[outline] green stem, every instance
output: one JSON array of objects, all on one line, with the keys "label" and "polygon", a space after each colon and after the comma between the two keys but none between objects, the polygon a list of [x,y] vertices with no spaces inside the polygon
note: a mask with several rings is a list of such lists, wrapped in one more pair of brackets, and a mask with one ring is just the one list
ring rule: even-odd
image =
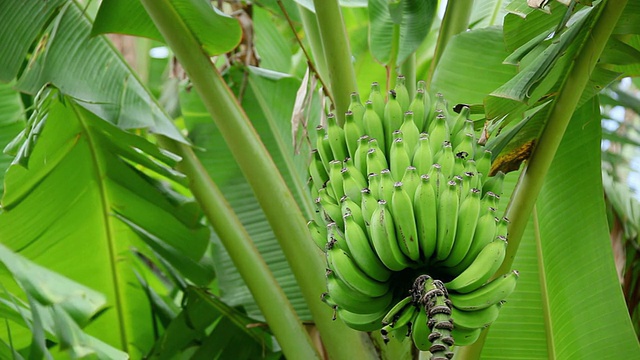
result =
[{"label": "green stem", "polygon": [[161,136],[159,140],[163,146],[172,152],[182,157],[182,161],[178,164],[178,169],[188,177],[191,191],[200,204],[207,218],[215,230],[257,303],[270,328],[276,336],[287,358],[320,359],[308,334],[292,306],[237,216],[217,186],[208,175],[204,168],[189,146]]},{"label": "green stem", "polygon": [[387,72],[387,86],[385,96],[391,88],[392,90],[395,86],[397,75],[398,75],[396,63],[399,51],[400,41],[400,24],[393,24],[393,30],[391,44],[390,56],[389,61],[386,66]]},{"label": "green stem", "polygon": [[350,94],[358,90],[348,38],[338,0],[314,0],[317,20],[323,46],[325,59],[329,76],[334,101],[336,119],[341,127],[344,122],[344,115],[348,108],[350,101]]},{"label": "green stem", "polygon": [[[305,220],[295,200],[264,145],[242,108],[207,55],[202,50],[200,45],[183,20],[176,12],[170,0],[143,0],[142,3],[187,73],[192,83],[225,140],[245,177],[249,183],[273,230],[308,305],[323,340],[332,359],[348,359],[363,358],[363,354],[370,355],[360,334],[350,329],[340,321],[333,321],[333,310],[320,301],[320,296],[326,287],[324,274],[326,265],[320,252],[311,239],[305,224]],[[270,300],[266,306],[275,306]],[[243,258],[238,261],[247,261]]]},{"label": "green stem", "polygon": [[429,71],[427,79],[427,86],[430,86],[431,81],[437,65],[445,49],[447,44],[452,37],[457,34],[467,30],[471,13],[473,6],[473,0],[457,0],[453,1],[448,1],[445,13],[441,25],[436,45],[434,54]]},{"label": "green stem", "polygon": [[[315,65],[318,75],[322,79],[329,79],[328,74],[327,65],[324,56],[324,52],[317,21],[315,14],[306,8],[298,4],[298,7],[302,23]],[[327,82],[323,82],[323,86],[327,87],[326,92],[331,94],[331,84]]]},{"label": "green stem", "polygon": [[416,68],[416,56],[415,52],[409,56],[401,66],[400,73],[405,76],[405,82],[410,98],[413,98],[415,94],[415,90],[417,81]]}]

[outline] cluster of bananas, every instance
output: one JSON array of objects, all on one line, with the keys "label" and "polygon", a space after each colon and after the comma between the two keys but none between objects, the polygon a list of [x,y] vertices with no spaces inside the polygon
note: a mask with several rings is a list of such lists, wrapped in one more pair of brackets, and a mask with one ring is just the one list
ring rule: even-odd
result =
[{"label": "cluster of bananas", "polygon": [[439,94],[432,105],[422,81],[418,83],[415,97],[411,99],[401,75],[385,101],[377,83],[373,84],[369,99],[363,106],[358,95],[354,92],[343,126],[339,125],[334,115],[327,116],[327,127],[317,126],[317,144],[309,167],[311,192],[317,206],[318,218],[307,223],[313,239],[327,254],[327,290],[322,299],[334,308],[338,317],[352,328],[363,331],[381,330],[384,339],[411,337],[418,349],[432,352],[432,358],[452,358],[452,345],[467,345],[475,342],[481,331],[495,320],[504,300],[514,289],[519,274],[515,271],[489,281],[505,258],[508,219],[496,217],[504,173],[488,176],[491,165],[491,153],[477,144],[473,121],[468,119],[469,109],[465,106],[457,114],[448,112],[445,100]]}]

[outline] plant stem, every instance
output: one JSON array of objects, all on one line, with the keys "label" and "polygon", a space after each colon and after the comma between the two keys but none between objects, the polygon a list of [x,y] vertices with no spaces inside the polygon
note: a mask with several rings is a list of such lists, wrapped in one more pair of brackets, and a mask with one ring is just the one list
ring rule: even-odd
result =
[{"label": "plant stem", "polygon": [[416,56],[415,52],[409,56],[402,65],[400,69],[400,73],[405,76],[405,84],[409,94],[409,98],[413,98],[415,94],[415,90],[417,81],[416,74]]},{"label": "plant stem", "polygon": [[[249,183],[272,228],[295,277],[329,353],[332,359],[353,359],[367,357],[372,355],[359,333],[350,329],[341,322],[332,320],[333,314],[332,309],[320,301],[320,296],[326,287],[324,274],[326,265],[320,252],[311,239],[305,224],[305,220],[296,202],[268,152],[244,111],[209,58],[201,49],[200,45],[183,20],[176,12],[170,0],[142,0],[144,7],[184,68],[207,109],[225,140],[245,177]],[[275,306],[271,299],[266,306]],[[243,258],[237,261],[247,261]]]},{"label": "plant stem", "polygon": [[344,115],[348,108],[350,101],[350,94],[358,90],[348,38],[338,0],[314,0],[314,4],[316,12],[317,21],[323,45],[325,59],[327,66],[334,101],[336,119],[341,127],[344,123]]},{"label": "plant stem", "polygon": [[292,306],[237,216],[217,186],[210,177],[190,147],[165,137],[159,137],[159,142],[170,151],[182,157],[182,161],[178,165],[178,169],[188,177],[190,189],[200,204],[207,218],[215,230],[249,289],[271,329],[276,336],[287,358],[300,358],[319,359],[311,340]]},{"label": "plant stem", "polygon": [[[298,7],[304,30],[319,77],[323,79],[328,79],[328,74],[327,65],[324,56],[324,52],[317,21],[315,14],[306,8],[298,4]],[[323,81],[323,85],[327,88],[323,90],[325,93],[332,94],[331,88],[331,84]]]},{"label": "plant stem", "polygon": [[429,88],[436,67],[445,49],[447,44],[452,37],[457,34],[467,30],[471,13],[473,6],[473,0],[448,0],[446,10],[441,25],[433,57],[427,79],[427,85]]}]

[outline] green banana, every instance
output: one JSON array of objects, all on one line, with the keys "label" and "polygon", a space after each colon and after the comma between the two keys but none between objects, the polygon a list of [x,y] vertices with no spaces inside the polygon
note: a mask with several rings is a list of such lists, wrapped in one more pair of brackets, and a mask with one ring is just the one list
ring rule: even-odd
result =
[{"label": "green banana", "polygon": [[441,114],[438,114],[431,124],[429,131],[432,154],[437,154],[440,150],[444,141],[450,141],[450,135],[448,125],[445,116]]},{"label": "green banana", "polygon": [[475,159],[477,172],[482,174],[483,181],[486,181],[491,167],[492,157],[492,153],[490,150],[486,150],[483,152],[476,152],[476,157]]},{"label": "green banana", "polygon": [[445,118],[447,122],[448,128],[451,129],[454,125],[455,118],[449,113],[448,104],[442,93],[436,93],[435,97],[436,97],[434,106],[436,113],[442,114]]},{"label": "green banana", "polygon": [[406,167],[406,169],[402,177],[401,181],[405,190],[409,196],[413,201],[415,193],[417,188],[421,181],[418,173],[416,168],[412,166]]},{"label": "green banana", "polygon": [[380,173],[382,169],[386,169],[389,168],[388,163],[383,151],[378,147],[378,143],[376,139],[370,139],[369,144],[370,148],[367,153],[367,173]]},{"label": "green banana", "polygon": [[420,135],[420,131],[414,121],[414,115],[412,111],[407,111],[404,115],[404,119],[402,124],[400,128],[407,151],[410,157],[413,157]]},{"label": "green banana", "polygon": [[359,94],[356,92],[350,93],[350,103],[347,109],[353,113],[353,117],[356,123],[360,128],[364,128],[363,125],[363,116],[366,108],[362,105]]},{"label": "green banana", "polygon": [[[378,82],[373,82],[371,86],[371,92],[369,96],[368,100],[372,102],[373,107],[379,118],[382,119],[384,116],[385,100],[384,96],[381,92],[380,87]],[[382,138],[378,140],[383,144],[383,140]]]},{"label": "green banana", "polygon": [[393,133],[395,130],[399,130],[402,124],[404,111],[403,113],[401,106],[396,98],[396,93],[394,90],[390,90],[389,93],[388,100],[385,106],[383,120],[383,124],[385,132],[385,148],[388,152],[392,146]]},{"label": "green banana", "polygon": [[369,277],[364,271],[360,269],[349,255],[338,247],[330,244],[327,248],[327,262],[330,269],[348,286],[352,289],[371,297],[377,297],[382,296],[389,291],[389,283],[380,282]]},{"label": "green banana", "polygon": [[468,121],[470,112],[470,108],[467,105],[463,106],[459,113],[457,117],[455,118],[453,127],[451,129],[451,133],[456,135],[464,129],[466,121]]},{"label": "green banana", "polygon": [[396,303],[389,311],[382,320],[382,325],[391,325],[395,324],[398,318],[399,318],[403,311],[413,306],[412,301],[412,296],[407,296]]},{"label": "green banana", "polygon": [[365,102],[365,112],[363,118],[363,127],[365,132],[370,138],[379,140],[377,141],[384,146],[385,140],[385,136],[384,127],[382,119],[378,114],[374,108],[374,104],[370,101]]},{"label": "green banana", "polygon": [[388,312],[389,308],[381,310],[383,311],[364,314],[359,314],[347,311],[346,309],[341,309],[339,306],[337,309],[337,315],[346,325],[355,330],[366,332],[374,331],[379,330],[382,326],[381,321],[385,314]]},{"label": "green banana", "polygon": [[412,160],[413,165],[417,170],[420,175],[427,174],[429,171],[433,163],[433,156],[431,150],[429,136],[425,133],[421,133]]},{"label": "green banana", "polygon": [[452,149],[451,143],[448,141],[444,141],[440,150],[434,157],[434,160],[442,166],[442,172],[446,179],[450,179],[454,175],[455,163],[455,156]]},{"label": "green banana", "polygon": [[446,180],[442,172],[442,168],[440,164],[434,163],[431,167],[428,174],[432,187],[433,187],[437,197],[441,197],[440,196],[446,187]]},{"label": "green banana", "polygon": [[445,284],[447,289],[455,291],[459,293],[468,293],[474,291],[482,286],[498,269],[504,260],[507,246],[507,241],[500,237],[485,246],[468,268],[451,281]]},{"label": "green banana", "polygon": [[441,263],[443,266],[450,267],[456,265],[462,261],[471,246],[479,217],[481,205],[480,195],[480,191],[476,189],[472,189],[469,196],[466,196],[464,200],[460,204],[454,245],[448,257]]},{"label": "green banana", "polygon": [[409,107],[410,101],[410,97],[406,86],[405,79],[404,75],[398,75],[396,79],[396,83],[394,89],[398,102],[400,105],[403,113],[407,111]]},{"label": "green banana", "polygon": [[332,300],[338,307],[357,314],[365,314],[380,311],[388,308],[393,299],[393,292],[388,292],[382,296],[373,298],[361,293],[355,291],[342,282],[339,278],[332,273],[328,273],[327,276],[327,290]]},{"label": "green banana", "polygon": [[381,176],[377,173],[373,172],[375,173],[369,173],[368,177],[369,185],[369,189],[374,198],[377,200],[381,199],[380,193],[381,181]]},{"label": "green banana", "polygon": [[[454,321],[454,329],[463,329],[467,330],[482,329],[491,325],[497,318],[503,303],[499,302],[482,310],[470,311],[461,311],[454,307],[450,310],[452,311],[451,316]],[[456,342],[457,344],[457,337]]]},{"label": "green banana", "polygon": [[311,236],[311,237],[317,246],[324,251],[327,241],[327,231],[325,227],[317,224],[314,220],[307,221],[307,227]]},{"label": "green banana", "polygon": [[329,196],[327,192],[327,188],[319,189],[319,196],[316,200],[316,204],[325,222],[325,223],[336,222],[340,228],[343,228],[342,212],[340,206]]},{"label": "green banana", "polygon": [[413,208],[413,200],[403,188],[402,182],[396,182],[394,185],[394,191],[392,197],[392,212],[396,229],[397,240],[403,253],[413,261],[418,261],[420,257],[420,250],[414,211]]},{"label": "green banana", "polygon": [[447,258],[451,252],[454,244],[456,234],[458,213],[459,209],[459,202],[457,192],[457,188],[458,186],[455,181],[449,181],[446,185],[445,189],[438,200],[437,213],[437,224],[438,230],[436,244],[436,259],[441,261]]},{"label": "green banana", "polygon": [[470,329],[454,328],[452,331],[452,336],[455,340],[456,346],[467,346],[472,344],[476,342],[481,334],[482,330],[481,328],[474,329]]},{"label": "green banana", "polygon": [[483,208],[492,208],[496,209],[498,208],[499,198],[495,193],[489,191],[489,192],[484,193],[482,197],[482,204]]},{"label": "green banana", "polygon": [[492,192],[499,196],[502,194],[502,190],[504,181],[505,174],[501,171],[499,171],[494,175],[486,179],[482,187],[483,194],[488,192]]},{"label": "green banana", "polygon": [[369,149],[369,139],[370,139],[368,135],[362,135],[358,140],[358,144],[354,158],[353,156],[355,166],[361,174],[365,175],[369,173],[367,173],[367,162],[366,164],[367,156],[367,152]]},{"label": "green banana", "polygon": [[369,230],[371,220],[374,212],[377,207],[377,200],[374,196],[369,188],[365,188],[361,190],[361,210],[362,216],[364,220],[365,225],[364,227],[370,235],[370,228]]},{"label": "green banana", "polygon": [[326,185],[325,184],[329,179],[328,175],[325,169],[317,149],[313,149],[311,152],[312,158],[309,165],[309,171],[314,187],[318,190]]},{"label": "green banana", "polygon": [[330,181],[327,183],[330,187],[334,199],[339,200],[344,194],[343,180],[342,173],[343,165],[342,161],[338,160],[332,160],[329,164],[329,177]]},{"label": "green banana", "polygon": [[[381,174],[379,191],[380,199],[387,199],[391,200],[393,195],[393,190],[395,182],[391,173],[389,169],[384,169],[379,173]],[[390,212],[393,213],[393,208],[390,203]]]},{"label": "green banana", "polygon": [[359,203],[361,200],[361,190],[367,186],[367,182],[363,175],[353,167],[346,167],[341,170],[343,190],[344,194],[351,198],[354,202]]},{"label": "green banana", "polygon": [[[383,326],[381,330],[382,337],[386,345],[389,341],[389,335],[402,340],[402,337],[407,337],[411,335],[412,331],[413,322],[414,322],[420,310],[418,307],[411,305],[402,310],[398,315],[397,319],[393,323],[389,324]],[[384,318],[383,321],[384,324]]]},{"label": "green banana", "polygon": [[412,334],[411,334],[414,345],[421,351],[428,351],[432,343],[429,340],[429,335],[431,332],[427,324],[428,320],[426,312],[424,309],[420,309],[418,313],[412,326]]},{"label": "green banana", "polygon": [[411,111],[414,115],[414,122],[420,133],[424,130],[424,126],[426,121],[426,116],[424,100],[424,95],[425,93],[423,89],[417,89],[415,96],[410,103],[408,111]]},{"label": "green banana", "polygon": [[390,167],[391,173],[396,181],[400,181],[407,167],[411,166],[411,159],[409,155],[407,147],[406,147],[402,138],[396,138],[393,143],[390,152]]},{"label": "green banana", "polygon": [[352,258],[356,265],[361,269],[369,276],[375,280],[382,282],[388,281],[391,273],[379,259],[369,243],[369,239],[364,229],[354,220],[352,215],[348,213],[344,215],[345,223],[345,238]]},{"label": "green banana", "polygon": [[362,136],[364,132],[362,126],[355,120],[355,116],[353,112],[347,111],[345,114],[345,122],[343,128],[344,133],[344,137],[347,146],[348,156],[355,159],[356,152],[358,147],[358,139]]},{"label": "green banana", "polygon": [[471,194],[472,189],[476,189],[479,193],[480,191],[474,186],[475,184],[475,174],[472,172],[463,172],[462,177],[463,178],[462,185],[461,193],[467,195],[467,196]]},{"label": "green banana", "polygon": [[514,291],[519,274],[515,269],[509,273],[497,278],[475,290],[469,293],[464,294],[450,293],[449,297],[454,307],[460,310],[467,311],[472,311],[481,310],[503,301]]},{"label": "green banana", "polygon": [[498,220],[495,216],[496,211],[495,208],[488,208],[479,218],[471,245],[463,260],[458,265],[454,265],[448,270],[455,275],[459,274],[470,266],[480,252],[484,247],[495,239],[496,229]]},{"label": "green banana", "polygon": [[370,224],[370,229],[371,241],[376,253],[384,265],[389,269],[396,272],[403,270],[411,265],[409,260],[401,250],[398,244],[395,231],[395,227],[393,219],[389,211],[385,200],[380,200],[377,207],[373,213]]},{"label": "green banana", "polygon": [[321,160],[326,172],[329,173],[329,162],[334,159],[333,155],[326,130],[321,124],[316,127],[316,147]]},{"label": "green banana", "polygon": [[421,182],[417,188],[414,197],[414,210],[417,224],[418,238],[421,251],[424,259],[426,260],[430,259],[434,252],[436,247],[437,229],[437,199],[435,191],[430,182],[430,177],[427,175],[421,175]]},{"label": "green banana", "polygon": [[466,153],[465,158],[473,159],[475,150],[474,141],[475,137],[472,133],[468,133],[463,135],[460,139],[454,139],[454,143],[457,144],[453,150],[454,154]]},{"label": "green banana", "polygon": [[454,153],[454,163],[453,174],[457,175],[462,177],[466,163],[466,159],[468,154],[465,152],[457,152],[459,153]]},{"label": "green banana", "polygon": [[344,130],[338,125],[337,120],[334,114],[329,114],[327,117],[327,121],[328,125],[327,130],[328,137],[334,159],[342,161],[348,156],[348,150],[346,145],[345,138]]},{"label": "green banana", "polygon": [[364,217],[361,206],[357,203],[352,200],[349,196],[345,195],[340,199],[341,205],[341,209],[343,216],[344,220],[344,214],[351,214],[356,223],[365,229],[365,222]]},{"label": "green banana", "polygon": [[327,230],[327,236],[325,248],[325,252],[331,247],[337,247],[348,254],[351,254],[343,232],[342,231],[335,222],[331,222],[326,226]]},{"label": "green banana", "polygon": [[508,218],[504,217],[502,217],[499,221],[497,225],[496,232],[497,236],[500,236],[506,238],[508,237],[508,226],[510,222]]}]

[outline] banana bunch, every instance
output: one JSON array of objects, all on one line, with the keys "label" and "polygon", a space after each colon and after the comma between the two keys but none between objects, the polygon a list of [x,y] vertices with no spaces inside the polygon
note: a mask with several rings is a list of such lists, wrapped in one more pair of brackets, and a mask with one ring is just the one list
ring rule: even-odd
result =
[{"label": "banana bunch", "polygon": [[503,173],[488,177],[491,166],[491,152],[478,146],[473,121],[469,120],[469,110],[466,106],[457,114],[448,112],[444,97],[438,93],[433,104],[422,81],[418,83],[415,97],[410,99],[403,78],[399,75],[395,88],[387,93],[387,102],[377,83],[373,83],[368,101],[362,104],[357,93],[352,94],[349,109],[341,126],[332,114],[327,115],[327,125],[316,127],[317,138],[309,168],[311,194],[317,207],[317,216],[307,224],[313,240],[327,255],[327,289],[322,298],[348,326],[361,331],[381,330],[384,339],[410,337],[420,350],[430,351],[433,359],[451,359],[453,345],[467,345],[476,341],[481,331],[495,320],[503,303],[514,289],[518,275],[517,271],[494,277],[506,254],[508,218],[499,219],[496,213],[502,190]]}]

